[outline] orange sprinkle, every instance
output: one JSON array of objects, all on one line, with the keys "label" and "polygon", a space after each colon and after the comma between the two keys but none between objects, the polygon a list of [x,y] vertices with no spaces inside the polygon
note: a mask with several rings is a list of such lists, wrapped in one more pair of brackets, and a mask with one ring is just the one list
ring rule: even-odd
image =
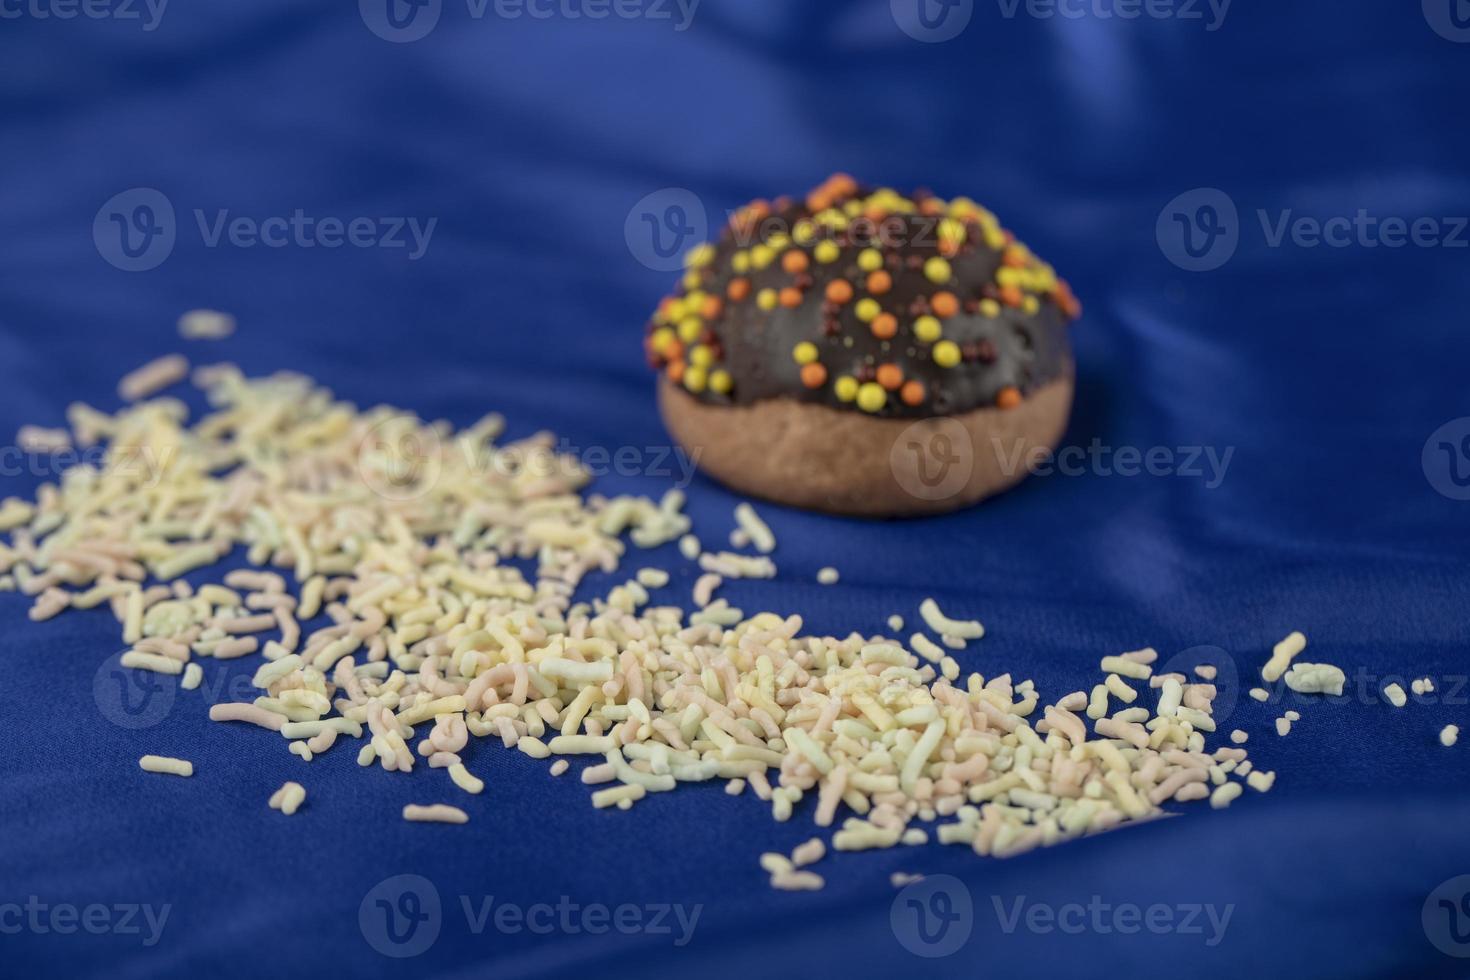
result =
[{"label": "orange sprinkle", "polygon": [[1013,386],[1007,386],[998,393],[996,399],[996,403],[998,407],[1004,410],[1010,410],[1019,407],[1022,402],[1022,396],[1019,390]]},{"label": "orange sprinkle", "polygon": [[681,384],[685,369],[685,362],[681,360],[674,360],[668,366],[668,376],[671,381],[676,384]]},{"label": "orange sprinkle", "polygon": [[838,172],[829,177],[825,185],[828,192],[837,197],[844,197],[849,196],[857,191],[858,187],[856,180],[846,173]]},{"label": "orange sprinkle", "polygon": [[819,388],[826,383],[827,375],[827,369],[819,362],[812,362],[801,366],[800,377],[804,386],[811,389]]},{"label": "orange sprinkle", "polygon": [[684,355],[685,349],[684,344],[676,338],[668,341],[662,353],[662,357],[666,360],[672,362],[681,361]]},{"label": "orange sprinkle", "polygon": [[1052,294],[1053,299],[1070,319],[1076,319],[1080,317],[1082,311],[1081,306],[1072,291],[1068,283],[1064,280],[1059,280]]},{"label": "orange sprinkle", "polygon": [[701,306],[701,316],[707,321],[711,321],[719,317],[723,309],[723,301],[717,296],[712,295],[705,298]]},{"label": "orange sprinkle", "polygon": [[903,375],[901,370],[896,364],[886,363],[878,367],[876,373],[876,380],[880,386],[889,391],[898,390],[903,383]]},{"label": "orange sprinkle", "polygon": [[900,397],[903,402],[911,407],[920,405],[924,400],[926,392],[923,384],[915,379],[905,383],[900,390]]},{"label": "orange sprinkle", "polygon": [[806,199],[806,204],[807,208],[810,212],[815,213],[827,210],[833,203],[832,198],[824,188],[819,188],[808,195]]},{"label": "orange sprinkle", "polygon": [[1003,255],[1002,262],[1005,266],[1013,268],[1023,268],[1026,264],[1026,256],[1024,250],[1014,247],[1008,247]]},{"label": "orange sprinkle", "polygon": [[873,272],[868,276],[866,284],[869,292],[875,295],[882,295],[890,291],[892,287],[892,277],[886,270],[878,270]]},{"label": "orange sprinkle", "polygon": [[939,253],[947,258],[951,258],[959,254],[961,247],[960,242],[950,239],[940,239],[938,247]]},{"label": "orange sprinkle", "polygon": [[931,299],[931,307],[935,315],[944,318],[954,317],[959,312],[959,303],[957,297],[952,293],[943,291],[933,295]]},{"label": "orange sprinkle", "polygon": [[677,300],[672,296],[666,296],[659,302],[659,313],[667,318],[669,310]]},{"label": "orange sprinkle", "polygon": [[1002,302],[1009,306],[1016,307],[1021,306],[1023,299],[1023,294],[1019,286],[1012,284],[1001,287],[1000,291],[1000,295]]},{"label": "orange sprinkle", "polygon": [[865,210],[864,215],[868,220],[877,223],[881,222],[889,215],[889,211],[881,205],[873,205]]},{"label": "orange sprinkle", "polygon": [[919,209],[921,213],[927,216],[933,216],[943,214],[945,210],[945,205],[944,200],[937,198],[927,198],[920,204]]},{"label": "orange sprinkle", "polygon": [[825,294],[828,301],[839,304],[845,304],[853,298],[853,289],[851,283],[844,279],[837,279],[828,284]]},{"label": "orange sprinkle", "polygon": [[779,300],[782,306],[789,308],[794,308],[800,305],[803,298],[803,294],[801,290],[795,287],[786,287],[781,290],[779,296]]},{"label": "orange sprinkle", "polygon": [[890,313],[880,313],[870,324],[871,331],[877,338],[887,340],[895,336],[897,331],[897,318]]},{"label": "orange sprinkle", "polygon": [[787,273],[795,274],[805,271],[809,265],[809,259],[805,252],[793,248],[782,257],[782,267]]},{"label": "orange sprinkle", "polygon": [[734,302],[740,302],[746,299],[749,295],[751,288],[750,280],[743,278],[735,278],[728,284],[727,291],[727,295],[730,300]]}]

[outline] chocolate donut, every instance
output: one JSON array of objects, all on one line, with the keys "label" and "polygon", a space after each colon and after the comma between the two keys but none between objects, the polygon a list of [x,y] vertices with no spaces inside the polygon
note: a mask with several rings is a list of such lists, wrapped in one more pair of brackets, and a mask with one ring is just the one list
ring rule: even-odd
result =
[{"label": "chocolate donut", "polygon": [[804,198],[753,202],[735,212],[716,243],[703,243],[688,253],[679,289],[662,301],[648,325],[645,344],[651,365],[660,372],[659,401],[666,425],[702,469],[738,491],[793,505],[839,513],[893,515],[944,511],[972,503],[1019,482],[1038,447],[1054,448],[1065,428],[1073,392],[1073,365],[1067,330],[1081,309],[1066,283],[1003,227],[989,211],[965,198],[946,201],[922,191],[906,197],[889,188],[867,189],[839,173]]}]

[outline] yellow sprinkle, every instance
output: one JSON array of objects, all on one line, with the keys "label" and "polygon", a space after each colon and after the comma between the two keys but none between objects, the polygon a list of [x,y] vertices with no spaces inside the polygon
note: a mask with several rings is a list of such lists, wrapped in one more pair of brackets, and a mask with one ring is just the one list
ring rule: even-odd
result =
[{"label": "yellow sprinkle", "polygon": [[919,341],[926,343],[933,343],[941,338],[942,328],[940,321],[935,317],[930,315],[919,316],[914,325],[914,334]]},{"label": "yellow sprinkle", "polygon": [[707,381],[707,374],[704,368],[696,366],[690,366],[685,370],[683,378],[684,385],[692,392],[698,393],[705,389]]},{"label": "yellow sprinkle", "polygon": [[851,402],[857,395],[860,386],[853,376],[840,376],[834,384],[834,392],[837,398],[844,402]]},{"label": "yellow sprinkle", "polygon": [[840,256],[841,252],[840,247],[834,242],[827,240],[819,243],[813,251],[818,262],[824,264],[829,264],[836,261]]},{"label": "yellow sprinkle", "polygon": [[952,218],[947,218],[940,221],[937,230],[940,240],[955,245],[959,245],[965,242],[967,235],[966,227],[963,223]]},{"label": "yellow sprinkle", "polygon": [[927,260],[924,266],[925,277],[937,284],[942,284],[948,282],[952,274],[950,263],[942,257],[936,256]]},{"label": "yellow sprinkle", "polygon": [[713,353],[709,347],[704,345],[696,345],[690,350],[689,357],[689,363],[697,367],[704,368],[711,366],[714,360]]},{"label": "yellow sprinkle", "polygon": [[871,272],[882,268],[883,264],[883,259],[882,255],[878,250],[869,248],[860,253],[858,260],[859,267],[864,271]]},{"label": "yellow sprinkle", "polygon": [[674,331],[667,327],[663,327],[656,330],[651,334],[650,341],[650,347],[656,353],[663,353],[670,343],[674,341],[675,337]]},{"label": "yellow sprinkle", "polygon": [[853,200],[846,201],[842,209],[845,214],[850,217],[856,217],[863,212],[863,204],[854,198]]},{"label": "yellow sprinkle", "polygon": [[732,390],[733,382],[730,374],[722,369],[714,371],[709,377],[708,384],[710,390],[720,394],[725,394]]},{"label": "yellow sprinkle", "polygon": [[750,254],[752,266],[756,269],[763,269],[769,266],[776,256],[775,249],[766,244],[758,244],[751,249]]},{"label": "yellow sprinkle", "polygon": [[681,299],[674,299],[668,304],[667,313],[668,322],[675,323],[684,317],[687,310],[685,302]]},{"label": "yellow sprinkle", "polygon": [[687,290],[694,290],[699,286],[702,280],[701,273],[697,270],[691,270],[686,272],[682,279],[682,285]]},{"label": "yellow sprinkle", "polygon": [[808,341],[804,341],[797,344],[793,350],[793,356],[796,362],[804,365],[818,360],[819,352],[816,346],[812,343]]},{"label": "yellow sprinkle", "polygon": [[797,223],[793,230],[793,238],[797,243],[805,245],[813,241],[816,235],[816,228],[814,223],[809,220],[802,220]]},{"label": "yellow sprinkle", "polygon": [[991,318],[998,317],[1002,311],[1000,305],[996,300],[987,298],[980,301],[979,308],[980,312],[985,316]]},{"label": "yellow sprinkle", "polygon": [[744,251],[739,251],[733,254],[731,261],[732,269],[737,273],[743,274],[750,270],[750,257],[748,253]]},{"label": "yellow sprinkle", "polygon": [[864,411],[871,413],[879,412],[887,402],[887,393],[883,387],[876,383],[870,382],[862,384],[857,393],[857,404]]},{"label": "yellow sprinkle", "polygon": [[1003,232],[998,228],[993,225],[987,225],[983,227],[983,231],[986,243],[989,247],[995,250],[999,250],[1006,244]]},{"label": "yellow sprinkle", "polygon": [[855,305],[855,313],[859,320],[866,323],[875,319],[881,312],[881,306],[877,301],[871,298],[864,298]]},{"label": "yellow sprinkle", "polygon": [[700,317],[690,316],[679,321],[678,328],[679,338],[686,343],[692,343],[698,340],[703,331],[704,323]]},{"label": "yellow sprinkle", "polygon": [[766,243],[778,254],[786,250],[791,245],[791,239],[783,233],[775,233],[766,238]]},{"label": "yellow sprinkle", "polygon": [[1029,294],[1023,297],[1022,308],[1025,313],[1030,314],[1036,314],[1039,310],[1039,302],[1035,296]]},{"label": "yellow sprinkle", "polygon": [[709,243],[702,243],[694,248],[685,256],[684,263],[687,268],[696,269],[706,266],[713,260],[715,253],[714,247]]},{"label": "yellow sprinkle", "polygon": [[757,295],[757,305],[761,310],[766,311],[774,309],[780,300],[776,289],[767,288],[759,291]]},{"label": "yellow sprinkle", "polygon": [[958,345],[951,341],[946,340],[938,342],[933,348],[933,359],[941,367],[950,368],[955,366],[961,361],[961,353]]}]

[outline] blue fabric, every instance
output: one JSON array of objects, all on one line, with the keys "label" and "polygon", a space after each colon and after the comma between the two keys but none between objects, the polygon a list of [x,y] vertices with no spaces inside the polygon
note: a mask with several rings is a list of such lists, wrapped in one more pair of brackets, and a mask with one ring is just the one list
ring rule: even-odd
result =
[{"label": "blue fabric", "polygon": [[[547,976],[559,974],[1093,976],[1173,970],[1200,977],[1467,977],[1435,888],[1470,869],[1466,747],[1440,748],[1440,727],[1467,723],[1467,517],[1455,476],[1470,466],[1467,423],[1430,435],[1469,411],[1465,233],[1436,247],[1272,241],[1280,218],[1441,218],[1470,214],[1464,105],[1470,53],[1450,4],[1236,4],[1221,23],[1173,17],[1044,16],[1049,7],[962,2],[947,15],[971,20],[952,41],[919,42],[947,23],[900,1],[704,0],[686,31],[674,20],[474,17],[454,0],[423,39],[397,44],[381,7],[317,0],[171,3],[160,20],[38,17],[63,3],[37,0],[0,23],[0,425],[57,424],[74,398],[112,408],[121,372],[178,346],[173,318],[196,305],[234,311],[241,331],[215,350],[252,371],[298,368],[362,405],[386,401],[463,424],[500,409],[517,435],[549,427],[578,447],[666,446],[639,347],[642,320],[669,284],[638,211],[669,217],[667,188],[690,190],[712,221],[749,198],[808,187],[838,168],[875,182],[976,196],[1070,278],[1087,311],[1074,332],[1081,377],[1068,446],[1166,448],[1174,471],[1190,446],[1232,452],[1223,477],[1122,475],[1096,464],[1039,478],[977,510],[919,522],[862,522],[763,508],[780,539],[780,580],[727,585],[734,605],[802,612],[811,630],[873,632],[929,595],[991,628],[962,658],[967,668],[1031,677],[1052,696],[1093,683],[1100,655],[1146,645],[1221,662],[1229,728],[1246,728],[1257,765],[1281,774],[1273,793],[1001,863],[937,845],[828,858],[820,894],[772,893],[755,858],[810,836],[810,803],[782,826],[756,801],[707,786],[649,799],[629,813],[593,812],[576,777],[483,743],[467,759],[489,784],[466,827],[405,826],[402,805],[446,798],[443,773],[361,771],[341,746],[307,767],[266,733],[207,723],[208,700],[231,697],[255,663],[207,664],[204,689],[178,693],[157,725],[115,725],[117,626],[101,611],[30,625],[23,597],[0,593],[5,744],[0,769],[0,974],[7,976]],[[300,210],[310,217],[437,219],[426,249],[208,244],[219,211],[260,221]],[[472,928],[460,902],[631,904],[701,907],[690,942],[654,932]],[[1243,695],[1272,644],[1293,628],[1353,679],[1349,698],[1261,705]],[[110,218],[92,235],[104,201],[135,188],[155,188],[175,210],[173,247],[154,269],[131,272]],[[1069,905],[1148,906],[1230,908],[1225,931],[1124,932],[1110,913],[1072,934],[1034,917]],[[422,882],[379,884],[399,874],[425,878],[442,901],[437,939],[413,959],[381,956],[382,908],[427,909]],[[58,934],[48,911],[14,929],[31,895],[48,909],[105,904],[105,934]],[[968,942],[951,955],[922,959],[915,900],[931,935],[969,894]],[[724,536],[735,497],[699,477],[689,507],[707,540]],[[1439,691],[1396,712],[1376,696],[1381,683],[1429,675]],[[195,759],[194,779],[140,778],[135,760],[146,751]],[[955,875],[943,898],[890,888],[892,871]],[[309,787],[307,809],[288,821],[264,803],[287,777]],[[122,922],[115,903],[171,907],[156,944],[145,918]],[[598,488],[660,493],[669,477],[611,474]],[[3,492],[31,494],[42,476],[9,456]],[[140,244],[150,225],[136,195],[116,204]],[[1270,726],[1293,705],[1304,715],[1284,740]],[[843,570],[839,587],[814,584],[826,564]],[[687,565],[662,598],[688,596]],[[1013,909],[1043,909],[1006,932]]]}]

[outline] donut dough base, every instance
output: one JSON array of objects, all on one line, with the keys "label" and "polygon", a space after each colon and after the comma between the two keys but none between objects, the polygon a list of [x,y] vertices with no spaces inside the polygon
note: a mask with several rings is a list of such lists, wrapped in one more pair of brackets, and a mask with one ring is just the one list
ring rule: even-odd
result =
[{"label": "donut dough base", "polygon": [[659,383],[659,406],[667,428],[700,469],[736,491],[791,506],[840,514],[880,517],[939,513],[964,507],[1010,488],[1024,478],[1041,450],[1054,450],[1065,430],[1074,393],[1074,379],[1070,364],[1062,376],[1030,392],[1019,406],[1009,411],[989,406],[961,414],[918,420],[877,418],[854,410],[840,410],[787,398],[775,398],[744,405],[722,406],[703,404],[662,376]]}]

